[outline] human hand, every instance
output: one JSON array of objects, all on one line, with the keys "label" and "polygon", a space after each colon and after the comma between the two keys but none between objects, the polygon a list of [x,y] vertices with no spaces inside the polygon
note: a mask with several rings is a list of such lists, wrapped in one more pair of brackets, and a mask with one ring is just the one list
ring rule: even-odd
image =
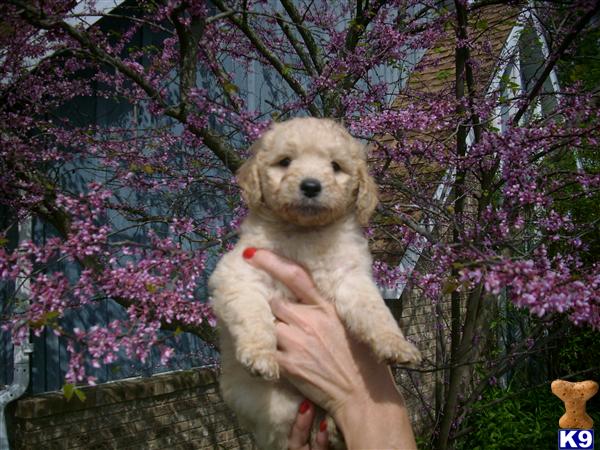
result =
[{"label": "human hand", "polygon": [[328,437],[326,421],[322,421],[319,427],[314,444],[311,448],[309,441],[310,437],[311,426],[315,416],[315,408],[308,400],[304,400],[300,406],[299,411],[289,436],[288,443],[289,450],[327,450],[328,446]]},{"label": "human hand", "polygon": [[[271,308],[277,320],[276,329],[278,348],[276,359],[282,373],[301,393],[329,412],[340,427],[349,448],[416,448],[406,409],[401,396],[397,390],[388,367],[378,362],[368,347],[352,338],[345,329],[337,314],[334,305],[324,299],[305,270],[291,261],[280,257],[266,250],[251,252],[251,257],[246,259],[250,264],[265,271],[288,287],[297,301],[274,299],[271,303]],[[370,417],[370,421],[365,424],[365,417]]]}]

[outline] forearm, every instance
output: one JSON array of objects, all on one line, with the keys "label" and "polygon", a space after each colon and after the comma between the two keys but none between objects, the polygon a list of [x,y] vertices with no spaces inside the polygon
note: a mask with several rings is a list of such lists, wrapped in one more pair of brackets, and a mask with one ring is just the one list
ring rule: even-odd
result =
[{"label": "forearm", "polygon": [[341,430],[349,450],[384,449],[416,449],[415,442],[408,412],[403,398],[394,385],[390,375],[385,379],[381,379],[374,383],[377,388],[376,392],[372,392],[368,395],[361,395],[356,398],[349,398],[338,411],[334,412],[334,418]]}]

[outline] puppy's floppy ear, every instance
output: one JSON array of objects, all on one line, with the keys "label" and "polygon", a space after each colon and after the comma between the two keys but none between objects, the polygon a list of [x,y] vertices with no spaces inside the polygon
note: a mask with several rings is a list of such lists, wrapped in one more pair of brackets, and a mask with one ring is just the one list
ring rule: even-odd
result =
[{"label": "puppy's floppy ear", "polygon": [[260,158],[259,153],[266,147],[269,137],[274,129],[277,125],[273,122],[262,136],[252,144],[249,150],[252,155],[249,159],[245,161],[236,173],[238,183],[242,190],[242,196],[249,208],[258,207],[262,201],[262,192],[258,170],[259,160]]},{"label": "puppy's floppy ear", "polygon": [[261,201],[262,195],[256,159],[256,154],[255,154],[243,163],[236,173],[237,180],[242,192],[242,197],[250,209],[258,205]]},{"label": "puppy's floppy ear", "polygon": [[359,187],[357,196],[356,205],[357,219],[362,226],[367,226],[368,222],[378,203],[377,185],[368,172],[366,162],[361,160],[358,169]]}]

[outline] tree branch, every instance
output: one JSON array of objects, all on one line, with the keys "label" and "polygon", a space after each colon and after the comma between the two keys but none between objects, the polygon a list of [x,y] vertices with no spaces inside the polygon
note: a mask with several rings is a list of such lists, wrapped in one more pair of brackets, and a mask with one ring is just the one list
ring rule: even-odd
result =
[{"label": "tree branch", "polygon": [[[355,17],[351,20],[348,28],[344,45],[344,52],[347,54],[354,52],[361,37],[365,32],[368,26],[385,2],[377,0],[371,7],[367,1],[363,8],[362,1],[357,1]],[[352,75],[344,75],[338,83],[338,88],[326,96],[324,103],[325,114],[340,117],[344,116],[339,100],[338,90],[349,91],[358,81],[362,77],[362,73]]]},{"label": "tree branch", "polygon": [[[460,121],[456,138],[456,152],[457,160],[461,161],[466,154],[467,146],[466,140],[468,128],[464,121],[466,111],[463,102],[465,95],[465,71],[468,60],[468,51],[466,47],[467,29],[468,23],[466,5],[460,0],[455,0],[457,26],[456,31],[455,68],[455,95],[457,116]],[[464,372],[462,367],[458,367],[451,370],[449,376],[449,383],[446,393],[444,406],[440,422],[440,429],[436,445],[437,450],[446,450],[452,426],[458,407],[458,396]],[[455,289],[451,294],[451,365],[456,365],[462,363],[465,356],[464,348],[469,337],[465,332],[462,336],[461,294]],[[452,232],[452,242],[460,243],[460,232],[464,221],[463,217],[465,193],[464,188],[466,173],[464,169],[459,167],[456,171],[455,181],[453,186],[455,223]],[[453,268],[450,275],[455,279],[459,278],[458,269]],[[470,300],[467,305],[472,308],[477,306]],[[467,312],[468,317],[474,314]]]},{"label": "tree branch", "polygon": [[[302,99],[307,100],[308,96],[301,84],[291,75],[289,70],[284,63],[280,60],[270,51],[262,40],[250,27],[247,21],[239,18],[235,14],[228,17],[232,22],[250,41],[256,49],[271,65],[280,75],[297,95]],[[306,107],[312,115],[316,117],[322,116],[320,112],[314,104],[310,103]],[[232,10],[220,0],[214,0],[214,3],[222,12],[228,12]]]},{"label": "tree branch", "polygon": [[179,90],[180,98],[180,111],[183,116],[187,115],[188,105],[188,96],[191,88],[196,87],[197,63],[197,50],[199,42],[204,32],[205,26],[205,20],[201,17],[192,15],[190,19],[190,25],[188,29],[179,19],[186,9],[188,5],[184,2],[171,12],[170,18],[174,26],[179,40],[180,48],[180,72],[179,76],[180,80]]},{"label": "tree branch", "polygon": [[[22,179],[29,182],[33,181],[36,185],[44,188],[44,193],[43,200],[31,210],[38,215],[56,229],[63,239],[67,239],[71,231],[71,222],[69,216],[61,209],[56,207],[56,189],[52,181],[35,172],[26,172],[15,168],[15,170]],[[177,332],[184,331],[195,335],[212,345],[217,345],[217,339],[216,330],[205,322],[200,325],[194,325],[182,322],[178,320],[174,320],[170,323],[161,321],[161,330]],[[85,256],[77,260],[82,267],[92,270],[95,274],[100,275],[104,266],[96,257],[90,256]],[[128,299],[120,297],[109,297],[114,301],[126,309],[135,304],[135,303]]]},{"label": "tree branch", "polygon": [[206,129],[200,129],[187,123],[188,116],[186,112],[187,108],[181,109],[169,105],[158,91],[138,72],[128,66],[121,60],[109,54],[105,50],[94,44],[88,35],[65,22],[66,21],[48,19],[41,11],[37,11],[31,4],[20,0],[9,0],[12,4],[21,8],[21,15],[27,22],[42,29],[51,29],[58,28],[63,30],[84,48],[98,61],[109,65],[114,68],[134,82],[154,101],[164,110],[165,115],[173,118],[188,126],[193,133],[203,138],[205,144],[223,163],[233,174],[241,165],[241,160],[234,148],[226,143],[223,137],[212,130]]},{"label": "tree branch", "polygon": [[305,68],[310,75],[316,76],[317,73],[311,61],[309,56],[305,53],[297,39],[294,36],[290,28],[282,19],[281,15],[277,13],[276,18],[277,22],[280,27],[302,62]]},{"label": "tree branch", "polygon": [[321,58],[321,54],[318,46],[309,30],[303,25],[304,19],[300,15],[293,2],[289,0],[279,0],[290,18],[295,25],[306,46],[317,73],[321,74],[323,70],[324,64]]}]

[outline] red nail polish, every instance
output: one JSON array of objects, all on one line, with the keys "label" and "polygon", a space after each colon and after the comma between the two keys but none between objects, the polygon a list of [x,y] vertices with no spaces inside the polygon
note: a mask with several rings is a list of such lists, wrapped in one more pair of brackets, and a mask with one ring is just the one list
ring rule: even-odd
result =
[{"label": "red nail polish", "polygon": [[251,259],[254,255],[256,253],[257,249],[253,247],[247,247],[243,252],[243,257],[246,259]]},{"label": "red nail polish", "polygon": [[320,422],[319,428],[320,432],[323,432],[327,430],[327,421],[328,420],[324,419]]},{"label": "red nail polish", "polygon": [[309,401],[305,399],[300,405],[299,407],[299,411],[302,415],[303,414],[308,411],[308,410],[310,407],[310,403]]}]

